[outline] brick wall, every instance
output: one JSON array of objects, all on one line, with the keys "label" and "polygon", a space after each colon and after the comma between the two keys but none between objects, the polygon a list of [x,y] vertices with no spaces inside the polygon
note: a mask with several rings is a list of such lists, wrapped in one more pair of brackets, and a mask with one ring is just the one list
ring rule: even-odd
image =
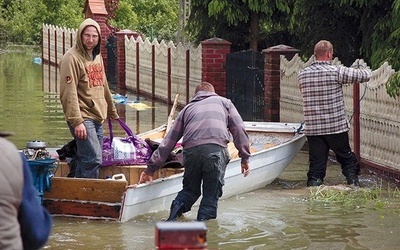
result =
[{"label": "brick wall", "polygon": [[201,42],[202,48],[202,81],[206,81],[210,83],[214,86],[216,93],[222,96],[226,96],[226,56],[230,51],[230,47],[231,43],[225,40],[218,38],[211,38]]},{"label": "brick wall", "polygon": [[293,48],[289,46],[283,45],[278,45],[266,49],[262,51],[264,55],[264,82],[265,90],[264,94],[265,100],[264,121],[276,122],[280,121],[280,61],[280,56],[283,55],[290,60],[299,50]]}]

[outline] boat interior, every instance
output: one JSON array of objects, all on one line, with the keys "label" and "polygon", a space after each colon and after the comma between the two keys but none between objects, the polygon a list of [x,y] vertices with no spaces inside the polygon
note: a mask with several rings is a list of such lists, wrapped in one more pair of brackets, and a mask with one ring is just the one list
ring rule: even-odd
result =
[{"label": "boat interior", "polygon": [[[108,180],[117,180],[121,181],[126,180],[128,185],[133,185],[138,184],[140,175],[145,169],[147,165],[130,165],[126,166],[109,166],[100,168],[99,179]],[[252,132],[248,132],[251,143],[250,151],[253,153],[276,146],[291,139],[293,135],[292,133],[274,133]],[[162,168],[155,173],[153,177],[154,179],[167,177],[184,171],[184,168],[179,167],[175,168],[165,167],[167,168]],[[57,166],[54,171],[54,177],[67,177],[70,171],[70,168],[66,161],[58,161]],[[156,141],[165,136],[165,130],[160,131],[153,131],[150,133],[141,134],[142,139],[148,138]],[[232,160],[238,158],[238,152],[232,141],[227,146]]]},{"label": "boat interior", "polygon": [[[99,173],[99,179],[107,180],[126,181],[128,185],[133,185],[138,184],[141,173],[146,169],[146,165],[129,165],[127,166],[113,166],[101,167]],[[70,168],[66,161],[57,161],[57,166],[54,170],[54,177],[67,177],[70,171]],[[180,168],[163,168],[159,170],[155,173],[153,177],[154,179],[166,177],[179,173],[183,172],[184,168],[178,167]],[[152,133],[147,133],[142,135],[142,139],[148,138],[152,140],[156,140],[164,137],[165,131],[152,131]]]},{"label": "boat interior", "polygon": [[[99,179],[71,178],[67,177],[70,171],[70,168],[66,161],[56,161],[57,167],[54,168],[53,177],[51,179],[51,189],[46,191],[43,196],[43,204],[53,215],[74,216],[98,219],[112,219],[119,220],[124,194],[128,188],[135,188],[138,184],[141,173],[146,169],[146,165],[114,166],[100,167]],[[290,140],[293,136],[293,133],[277,133],[249,132],[249,136],[251,141],[251,152],[255,153],[261,150],[269,148]],[[176,168],[163,168],[159,170],[154,174],[153,179],[166,177],[183,172],[185,168],[180,167]],[[140,135],[144,139],[148,138],[152,140],[156,140],[164,137],[165,131],[154,131]],[[232,159],[238,158],[238,152],[232,142],[227,146]]]}]

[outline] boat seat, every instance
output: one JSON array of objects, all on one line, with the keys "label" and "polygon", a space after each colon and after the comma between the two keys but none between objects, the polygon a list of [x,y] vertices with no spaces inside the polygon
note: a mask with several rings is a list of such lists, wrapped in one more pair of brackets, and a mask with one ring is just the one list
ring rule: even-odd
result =
[{"label": "boat seat", "polygon": [[[101,167],[99,173],[99,179],[105,179],[114,175],[119,174],[124,174],[127,181],[129,185],[136,184],[138,183],[141,173],[146,169],[146,165],[132,165],[128,166],[113,166]],[[163,177],[167,177],[184,171],[184,168],[162,168],[155,173],[153,177],[155,179]],[[56,177],[67,177],[70,170],[69,166],[66,161],[58,161],[58,166],[55,170],[54,175]]]}]

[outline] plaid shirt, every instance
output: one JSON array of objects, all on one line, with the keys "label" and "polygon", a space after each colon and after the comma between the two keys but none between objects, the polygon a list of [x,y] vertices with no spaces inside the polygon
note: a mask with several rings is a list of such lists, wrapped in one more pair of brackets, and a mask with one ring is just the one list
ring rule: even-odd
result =
[{"label": "plaid shirt", "polygon": [[331,61],[315,61],[310,65],[299,72],[298,77],[300,90],[303,98],[303,110],[305,121],[305,134],[311,136],[320,135],[335,134],[349,131],[349,125],[345,114],[343,93],[342,88],[342,84],[359,83],[368,81],[371,76],[371,70],[364,68],[351,68],[340,65],[331,65]]}]

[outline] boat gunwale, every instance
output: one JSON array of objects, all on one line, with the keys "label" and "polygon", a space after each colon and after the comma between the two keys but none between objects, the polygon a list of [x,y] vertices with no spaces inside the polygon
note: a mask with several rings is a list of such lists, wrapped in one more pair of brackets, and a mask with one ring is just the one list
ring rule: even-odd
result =
[{"label": "boat gunwale", "polygon": [[[263,148],[259,150],[252,152],[250,158],[250,163],[253,156],[260,158],[259,154],[267,154],[267,152],[274,151],[293,143],[299,144],[295,141],[305,140],[305,134],[297,132],[300,131],[301,123],[287,123],[255,122],[245,122],[245,127],[247,132],[264,133],[287,134],[287,139],[283,138],[282,142],[269,147]],[[120,206],[119,217],[115,219],[120,222],[124,222],[130,220],[129,216],[130,212],[125,208],[128,195],[135,193],[134,189],[141,189],[140,193],[147,190],[145,189],[151,185],[156,185],[160,183],[172,181],[176,183],[183,178],[184,173],[183,171],[179,173],[174,173],[168,176],[158,178],[153,180],[151,184],[150,182],[139,184],[130,184],[126,185],[121,197],[121,201],[114,205]],[[161,132],[165,132],[166,124],[164,124],[156,128],[136,135],[144,139],[148,136],[160,134],[162,136]],[[237,166],[237,162],[242,159],[239,157],[235,157],[230,160],[229,165],[234,165]],[[51,198],[54,201],[61,201],[72,202],[75,200]],[[111,205],[112,203],[96,201],[97,204]],[[83,217],[65,214],[54,214],[60,216]],[[82,216],[84,217],[98,219],[104,219],[94,216]],[[94,203],[91,201],[86,201],[80,200],[79,203]],[[68,177],[56,177],[59,178],[64,178],[68,179]],[[140,165],[140,169],[145,166]],[[253,169],[259,169],[258,166]],[[106,180],[98,179],[105,182]],[[127,211],[128,215],[124,215]],[[233,166],[229,169],[233,169]],[[135,168],[134,164],[132,167]]]},{"label": "boat gunwale", "polygon": [[[278,133],[289,133],[287,134],[293,133],[293,135],[290,139],[272,147],[267,148],[259,150],[255,152],[251,153],[251,156],[261,154],[270,151],[278,149],[278,148],[286,146],[288,144],[292,143],[305,137],[305,134],[296,132],[297,131],[293,128],[294,129],[289,129],[277,131],[273,130],[273,131],[260,128],[251,127],[256,129],[255,130],[251,130],[246,127],[246,131],[253,132],[262,132],[269,133],[267,132]],[[126,189],[134,189],[146,187],[146,186],[156,184],[159,182],[165,181],[171,179],[182,177],[184,172],[173,174],[172,175],[165,177],[158,178],[154,180],[150,183],[150,182],[138,184],[134,184],[128,185]],[[235,158],[231,159],[229,163],[241,160],[240,156]],[[299,123],[286,123],[284,124],[293,125],[302,125]],[[260,123],[258,122],[245,122],[245,124],[250,123]],[[165,125],[158,127],[162,129]],[[272,123],[275,124],[283,124],[281,123]],[[153,131],[155,130],[150,130]]]}]

